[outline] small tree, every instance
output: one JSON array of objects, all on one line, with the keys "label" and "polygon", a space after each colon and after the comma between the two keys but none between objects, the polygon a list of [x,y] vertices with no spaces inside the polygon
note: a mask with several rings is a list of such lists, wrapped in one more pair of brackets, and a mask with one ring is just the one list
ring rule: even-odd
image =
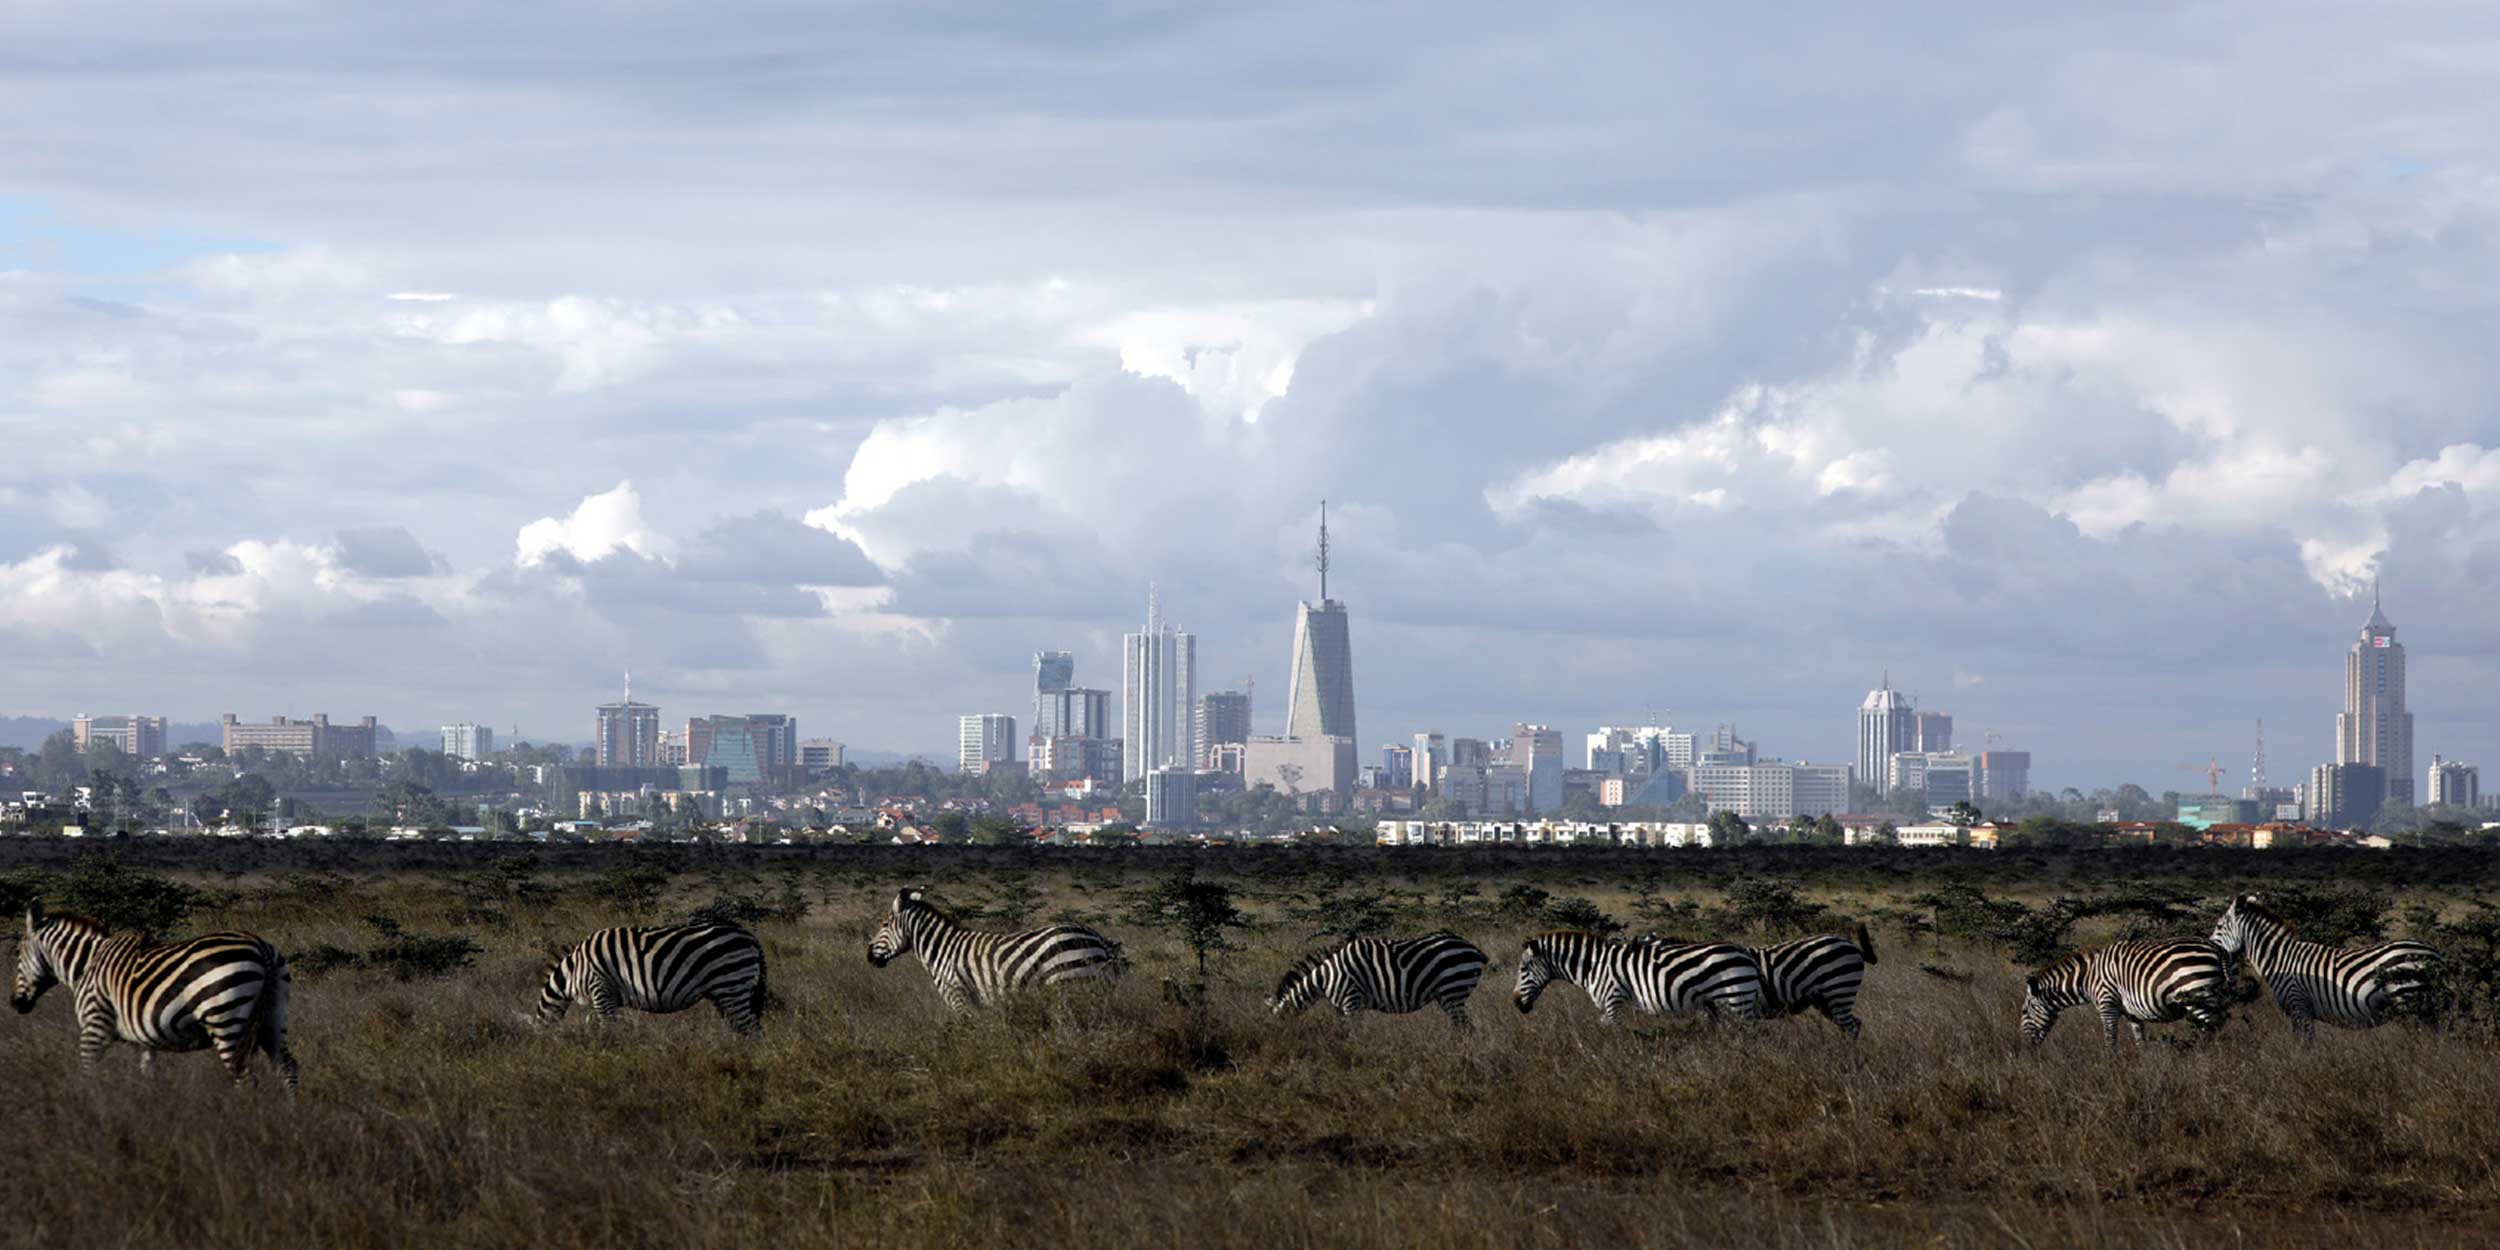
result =
[{"label": "small tree", "polygon": [[1127,919],[1141,926],[1174,934],[1194,955],[1198,983],[1205,983],[1210,956],[1240,949],[1227,938],[1228,931],[1247,927],[1248,919],[1234,904],[1231,889],[1219,881],[1199,876],[1194,862],[1152,886],[1130,894]]},{"label": "small tree", "polygon": [[1708,818],[1708,827],[1712,846],[1717,847],[1730,847],[1743,844],[1751,834],[1751,827],[1741,816],[1732,811],[1713,811]]}]

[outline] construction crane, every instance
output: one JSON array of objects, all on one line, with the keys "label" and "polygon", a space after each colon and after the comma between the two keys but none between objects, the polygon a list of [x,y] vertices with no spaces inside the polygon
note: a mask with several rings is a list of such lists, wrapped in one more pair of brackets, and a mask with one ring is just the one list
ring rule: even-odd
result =
[{"label": "construction crane", "polygon": [[2219,796],[2219,780],[2226,770],[2210,758],[2206,765],[2184,764],[2175,766],[2182,770],[2206,774],[2208,778],[2208,795]]}]

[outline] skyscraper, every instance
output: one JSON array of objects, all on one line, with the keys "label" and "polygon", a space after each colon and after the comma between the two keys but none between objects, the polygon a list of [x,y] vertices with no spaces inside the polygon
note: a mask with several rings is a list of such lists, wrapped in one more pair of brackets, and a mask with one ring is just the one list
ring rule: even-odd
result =
[{"label": "skyscraper", "polygon": [[1890,794],[1890,762],[1892,755],[1916,749],[1917,731],[1913,701],[1906,695],[1891,689],[1887,672],[1880,687],[1870,692],[1862,702],[1858,717],[1857,778],[1880,794]]},{"label": "skyscraper", "polygon": [[492,754],[494,737],[492,728],[474,723],[460,723],[442,726],[440,731],[441,751],[446,756],[468,761],[479,761]]},{"label": "skyscraper", "polygon": [[1032,735],[1036,738],[1051,738],[1074,732],[1058,721],[1066,703],[1058,695],[1072,688],[1074,663],[1072,654],[1065,651],[1044,651],[1034,655],[1035,701]]},{"label": "skyscraper", "polygon": [[1159,767],[1192,768],[1196,766],[1195,732],[1195,636],[1164,623],[1158,594],[1151,590],[1145,631],[1124,636],[1123,713],[1123,780],[1136,782]]},{"label": "skyscraper", "polygon": [[2338,715],[2336,763],[2374,765],[2383,773],[2386,801],[2413,803],[2416,783],[2413,767],[2413,718],[2406,708],[2405,649],[2395,639],[2396,629],[2383,614],[2375,581],[2372,611],[2347,655],[2344,711]]},{"label": "skyscraper", "polygon": [[1329,546],[1323,502],[1316,563],[1320,579],[1320,602],[1301,602],[1297,614],[1286,738],[1307,738],[1326,736],[1356,737],[1356,725],[1349,624],[1345,605],[1327,597]]},{"label": "skyscraper", "polygon": [[620,702],[600,705],[597,710],[597,766],[602,767],[656,767],[658,763],[659,711],[658,706],[637,702],[632,697],[629,671],[625,678],[624,696]]},{"label": "skyscraper", "polygon": [[1915,743],[1907,748],[1929,753],[1940,753],[1952,750],[1953,720],[1949,713],[1920,711],[1913,714]]},{"label": "skyscraper", "polygon": [[1509,745],[1508,762],[1522,769],[1527,781],[1525,810],[1532,814],[1552,814],[1562,807],[1562,741],[1560,732],[1549,727],[1522,723],[1515,726]]},{"label": "skyscraper", "polygon": [[1234,691],[1216,691],[1204,695],[1198,704],[1195,736],[1199,767],[1212,767],[1212,757],[1217,748],[1224,745],[1245,743],[1251,735],[1251,703],[1247,693]]},{"label": "skyscraper", "polygon": [[993,767],[1014,761],[1014,718],[1006,713],[967,714],[959,718],[959,769],[966,774],[983,774]]}]

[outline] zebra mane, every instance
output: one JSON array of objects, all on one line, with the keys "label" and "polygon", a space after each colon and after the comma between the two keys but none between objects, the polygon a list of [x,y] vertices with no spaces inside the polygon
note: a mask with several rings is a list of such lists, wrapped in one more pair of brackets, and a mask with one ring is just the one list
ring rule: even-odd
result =
[{"label": "zebra mane", "polygon": [[2245,894],[2235,897],[2233,905],[2246,915],[2272,924],[2297,937],[2297,928],[2279,913],[2268,907],[2255,894]]},{"label": "zebra mane", "polygon": [[2032,972],[2027,978],[2027,984],[2041,982],[2081,968],[2091,952],[2078,949]]},{"label": "zebra mane", "polygon": [[82,913],[64,912],[47,912],[37,924],[36,931],[40,933],[57,928],[65,928],[70,930],[91,932],[100,936],[113,934],[114,930],[100,920]]},{"label": "zebra mane", "polygon": [[1307,953],[1294,961],[1280,979],[1273,997],[1281,998],[1295,982],[1315,971],[1318,967],[1347,949],[1352,943],[1350,939],[1326,949]]}]

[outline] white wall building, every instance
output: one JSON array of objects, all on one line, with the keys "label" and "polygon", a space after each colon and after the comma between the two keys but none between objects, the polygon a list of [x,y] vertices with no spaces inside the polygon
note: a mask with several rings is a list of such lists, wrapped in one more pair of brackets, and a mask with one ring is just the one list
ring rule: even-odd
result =
[{"label": "white wall building", "polygon": [[1008,714],[988,713],[961,716],[959,723],[959,770],[968,774],[986,773],[992,766],[1014,762],[1015,718]]}]

